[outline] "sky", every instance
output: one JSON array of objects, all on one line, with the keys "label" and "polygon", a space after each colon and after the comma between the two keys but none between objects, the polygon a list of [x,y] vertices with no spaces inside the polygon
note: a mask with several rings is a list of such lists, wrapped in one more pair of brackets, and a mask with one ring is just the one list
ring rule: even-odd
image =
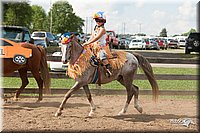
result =
[{"label": "sky", "polygon": [[[197,29],[196,13],[197,15],[196,6],[199,0],[168,0],[161,2],[161,0],[102,0],[66,0],[72,5],[75,14],[85,20],[85,25],[87,25],[87,31],[86,26],[82,28],[84,32],[90,33],[94,26],[95,26],[95,22],[91,18],[94,13],[100,11],[104,11],[106,15],[107,21],[105,25],[107,30],[113,30],[119,34],[124,33],[129,34],[144,33],[148,35],[159,35],[159,34],[163,28],[166,28],[168,35],[181,34],[187,32],[192,28]],[[42,6],[47,13],[53,3],[59,0],[29,0],[31,5],[37,5]]]}]

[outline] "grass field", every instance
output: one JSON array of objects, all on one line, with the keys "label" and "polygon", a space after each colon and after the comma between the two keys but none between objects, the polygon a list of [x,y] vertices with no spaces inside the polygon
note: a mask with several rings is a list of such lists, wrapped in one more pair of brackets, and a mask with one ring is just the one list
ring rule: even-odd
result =
[{"label": "grass field", "polygon": [[[197,90],[198,82],[197,80],[157,80],[160,90]],[[171,74],[186,75],[190,74],[191,75],[196,75],[198,74],[198,70],[194,68],[160,68],[157,67],[153,68],[155,74]],[[71,88],[75,82],[74,81],[73,79],[51,79],[51,88],[63,88],[63,89],[67,88]],[[10,87],[11,88],[19,88],[21,84],[21,82],[20,78],[12,77],[3,77],[3,82],[2,87],[6,88]],[[121,84],[116,81],[113,81],[113,82],[106,84],[102,85],[102,87],[100,88],[107,89],[124,89],[124,88]],[[134,80],[133,83],[139,87],[141,89],[151,89],[151,87],[148,81],[149,80]],[[29,85],[26,87],[31,88],[37,88],[37,86],[36,82],[33,78],[29,78]],[[90,85],[90,88],[96,88],[96,85]],[[139,69],[138,72],[139,74],[143,73],[143,71]]]}]

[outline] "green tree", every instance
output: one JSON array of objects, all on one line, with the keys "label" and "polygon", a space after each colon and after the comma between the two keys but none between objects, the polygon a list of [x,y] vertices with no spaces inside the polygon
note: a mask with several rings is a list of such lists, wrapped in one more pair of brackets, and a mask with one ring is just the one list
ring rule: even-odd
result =
[{"label": "green tree", "polygon": [[198,32],[194,29],[192,28],[187,32],[182,34],[182,36],[187,36],[191,33],[193,33]]},{"label": "green tree", "polygon": [[30,25],[32,20],[32,11],[31,7],[28,2],[29,1],[25,1],[21,2],[3,2],[3,20],[2,24],[11,25],[21,26],[25,26],[29,28]]},{"label": "green tree", "polygon": [[160,33],[160,37],[167,37],[167,32],[166,28],[163,28],[161,32]]},{"label": "green tree", "polygon": [[42,7],[37,5],[30,6],[32,7],[32,15],[33,13],[32,18],[32,23],[31,30],[47,30],[45,26],[46,24],[47,15],[46,15],[45,11]]},{"label": "green tree", "polygon": [[[81,18],[75,15],[75,13],[73,13],[73,9],[71,5],[66,1],[56,1],[58,2],[54,3],[48,14],[48,22],[51,22],[51,13],[52,15],[52,33],[56,33],[54,34],[60,33],[64,33],[69,31],[72,32],[82,32],[82,26],[84,26],[84,20]],[[50,23],[49,24],[50,26]]]}]

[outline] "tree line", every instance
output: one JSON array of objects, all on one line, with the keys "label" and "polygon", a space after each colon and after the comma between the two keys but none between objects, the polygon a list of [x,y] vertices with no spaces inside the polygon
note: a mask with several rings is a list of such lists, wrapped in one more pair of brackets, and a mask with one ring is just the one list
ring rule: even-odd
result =
[{"label": "tree line", "polygon": [[50,31],[55,34],[69,32],[82,32],[82,28],[84,25],[84,20],[75,14],[73,11],[72,5],[71,5],[66,1],[58,1],[53,4],[49,12],[47,14],[45,11],[42,6],[34,5],[31,6],[28,0],[23,0],[25,1],[17,2],[4,2],[2,3],[3,7],[3,19],[2,24],[5,25],[24,26],[30,29],[31,32],[40,30],[45,31]]},{"label": "tree line", "polygon": [[[68,32],[79,32],[83,33],[82,28],[84,25],[84,20],[75,14],[73,11],[72,5],[69,4],[68,1],[58,1],[53,4],[49,12],[47,14],[45,11],[42,6],[34,5],[30,6],[29,0],[24,0],[20,2],[5,2],[5,1],[2,3],[3,7],[3,20],[2,24],[5,25],[25,26],[25,27],[29,28],[31,32],[40,30],[45,31],[50,31],[55,34]],[[162,37],[167,37],[167,29],[163,28],[160,33],[161,38]],[[180,34],[186,36],[190,34],[192,32],[197,32],[195,31],[197,30],[193,29],[188,30],[190,31]],[[138,35],[144,36],[146,34],[138,33]]]},{"label": "tree line", "polygon": [[[183,36],[187,36],[191,33],[198,32],[194,29],[192,27],[189,31],[181,34],[179,35]],[[160,37],[167,37],[167,29],[165,28],[163,28],[160,33]],[[175,36],[180,36],[178,35],[172,35]]]}]

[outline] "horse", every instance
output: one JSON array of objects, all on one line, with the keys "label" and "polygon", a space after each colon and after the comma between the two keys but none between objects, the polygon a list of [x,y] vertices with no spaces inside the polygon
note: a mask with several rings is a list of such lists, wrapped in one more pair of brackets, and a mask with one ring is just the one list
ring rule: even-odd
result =
[{"label": "horse", "polygon": [[[159,88],[156,80],[151,66],[147,59],[143,56],[137,53],[132,54],[124,51],[117,50],[115,51],[113,50],[114,53],[117,54],[118,58],[113,58],[109,59],[109,60],[113,68],[111,77],[107,77],[106,74],[102,74],[103,69],[101,69],[101,74],[100,76],[101,80],[101,84],[105,84],[112,81],[116,80],[123,85],[126,89],[127,93],[127,97],[126,102],[123,108],[118,114],[119,115],[125,114],[127,110],[133,96],[134,94],[134,106],[138,112],[142,113],[143,110],[138,101],[139,89],[140,88],[133,84],[134,77],[137,71],[136,71],[139,66],[142,68],[150,83],[152,88],[153,100],[156,102],[158,99]],[[91,118],[95,112],[96,107],[92,99],[91,93],[87,84],[91,84],[95,73],[96,67],[90,63],[91,61],[91,56],[93,56],[93,52],[91,52],[91,48],[88,46],[84,47],[78,43],[76,37],[72,34],[69,39],[67,44],[61,46],[64,48],[61,48],[63,53],[62,58],[63,63],[68,63],[68,75],[74,79],[75,83],[71,89],[65,94],[64,98],[61,103],[55,114],[55,118],[61,115],[65,104],[68,99],[73,93],[82,87],[86,94],[88,100],[90,104],[91,109],[88,115]],[[123,58],[125,59],[123,62]],[[121,60],[121,64],[119,63]]]},{"label": "horse", "polygon": [[29,83],[27,73],[28,71],[32,71],[31,72],[36,81],[39,88],[39,92],[38,100],[35,102],[39,102],[42,100],[43,96],[43,86],[46,93],[50,93],[50,76],[47,63],[47,59],[45,49],[44,49],[40,46],[36,46],[32,44],[26,43],[22,43],[18,45],[20,45],[25,48],[33,50],[32,51],[32,56],[29,58],[27,58],[27,62],[25,64],[21,65],[14,63],[12,58],[2,58],[2,64],[3,62],[2,69],[2,73],[4,76],[12,73],[18,70],[22,83],[20,88],[16,91],[14,98],[14,100],[17,100],[19,98],[20,94],[25,88]]}]

